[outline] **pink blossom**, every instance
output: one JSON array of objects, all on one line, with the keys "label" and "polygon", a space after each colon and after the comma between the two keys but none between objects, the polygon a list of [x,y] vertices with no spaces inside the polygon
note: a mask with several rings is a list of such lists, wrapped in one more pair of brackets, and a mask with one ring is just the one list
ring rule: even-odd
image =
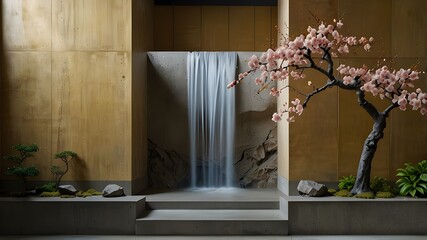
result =
[{"label": "pink blossom", "polygon": [[253,55],[250,59],[248,63],[248,66],[252,69],[258,68],[259,66],[259,60],[257,56],[255,55]]},{"label": "pink blossom", "polygon": [[369,41],[371,44],[374,40],[374,38],[372,37],[371,38],[370,36]]},{"label": "pink blossom", "polygon": [[409,79],[411,80],[415,80],[419,78],[418,76],[418,72],[414,71],[412,71],[409,75]]},{"label": "pink blossom", "polygon": [[288,117],[287,120],[286,118],[287,122],[295,122],[294,117],[295,116],[290,116],[292,117]]},{"label": "pink blossom", "polygon": [[310,81],[307,82],[308,86],[312,86],[312,82]]},{"label": "pink blossom", "polygon": [[260,85],[264,82],[263,81],[262,79],[258,77],[258,78],[255,79],[255,81],[256,85]]},{"label": "pink blossom", "polygon": [[344,76],[343,79],[343,83],[346,85],[352,84],[351,83],[353,80],[354,79],[350,76]]},{"label": "pink blossom", "polygon": [[295,108],[297,114],[300,115],[302,114],[303,110],[303,106],[300,104],[298,104]]},{"label": "pink blossom", "polygon": [[340,19],[336,24],[337,28],[340,28],[344,25],[343,24]]},{"label": "pink blossom", "polygon": [[279,97],[280,93],[279,89],[278,91],[276,87],[272,87],[270,90],[270,95],[277,97]]},{"label": "pink blossom", "polygon": [[370,51],[371,45],[368,43],[364,45],[364,50],[368,52]]},{"label": "pink blossom", "polygon": [[281,117],[278,113],[274,113],[272,116],[272,121],[277,122],[281,121]]},{"label": "pink blossom", "polygon": [[427,113],[427,108],[421,108],[420,112],[422,115],[426,115]]},{"label": "pink blossom", "polygon": [[292,101],[290,102],[295,106],[299,105],[300,103],[300,99],[296,98]]}]

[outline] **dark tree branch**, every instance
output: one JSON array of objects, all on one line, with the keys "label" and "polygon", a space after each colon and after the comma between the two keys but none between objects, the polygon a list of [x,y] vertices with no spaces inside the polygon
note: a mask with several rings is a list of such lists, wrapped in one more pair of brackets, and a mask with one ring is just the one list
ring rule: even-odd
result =
[{"label": "dark tree branch", "polygon": [[311,56],[311,51],[308,49],[306,54],[303,55],[310,63],[309,67],[314,69],[325,75],[331,81],[335,79],[336,78],[332,75],[334,74],[329,74],[326,70],[316,65],[312,57]]},{"label": "dark tree branch", "polygon": [[306,99],[302,105],[304,109],[307,105],[307,104],[311,98],[312,97],[317,94],[333,86],[334,86],[336,81],[335,80],[331,80],[333,81],[330,81],[326,84],[320,88],[317,88],[317,89],[306,96]]},{"label": "dark tree branch", "polygon": [[399,106],[398,105],[397,103],[393,103],[387,107],[384,111],[383,113],[385,117],[388,117],[389,112],[395,108]]},{"label": "dark tree branch", "polygon": [[333,76],[333,62],[331,56],[331,54],[329,52],[329,48],[327,48],[321,47],[321,48],[324,53],[322,57],[323,60],[327,60],[325,61],[329,64],[328,65],[327,71],[329,75]]},{"label": "dark tree branch", "polygon": [[357,90],[358,100],[360,106],[364,109],[365,109],[368,114],[372,117],[374,121],[376,121],[380,115],[380,114],[376,108],[375,107],[375,106],[370,103],[365,99],[365,95],[364,91],[360,90]]}]

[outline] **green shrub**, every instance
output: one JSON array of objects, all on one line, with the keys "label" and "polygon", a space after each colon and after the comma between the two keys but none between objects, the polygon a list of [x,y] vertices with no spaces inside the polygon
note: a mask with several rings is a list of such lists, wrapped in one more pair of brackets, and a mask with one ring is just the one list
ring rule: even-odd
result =
[{"label": "green shrub", "polygon": [[34,166],[24,166],[24,161],[34,155],[32,153],[36,152],[40,149],[36,144],[26,145],[18,144],[11,148],[19,152],[19,155],[6,155],[3,159],[11,161],[17,164],[17,166],[10,167],[6,169],[6,175],[12,175],[17,177],[23,181],[24,191],[27,190],[27,177],[33,177],[39,175],[39,170]]},{"label": "green shrub", "polygon": [[399,190],[399,194],[403,196],[411,195],[412,197],[419,196],[425,196],[427,193],[427,160],[424,160],[414,165],[410,163],[405,163],[405,168],[398,168],[396,176],[401,177],[396,182],[397,186]]},{"label": "green shrub", "polygon": [[336,190],[332,188],[328,188],[328,194],[330,195],[334,195],[337,191]]},{"label": "green shrub", "polygon": [[338,186],[339,190],[351,190],[353,187],[355,183],[356,178],[354,176],[350,175],[351,176],[344,176],[340,179],[339,180]]},{"label": "green shrub", "polygon": [[370,185],[371,190],[376,193],[377,192],[383,191],[384,188],[389,185],[388,181],[385,179],[381,177],[375,176],[373,180],[371,180]]},{"label": "green shrub", "polygon": [[55,192],[57,189],[56,183],[52,182],[50,182],[41,186],[36,187],[36,191],[39,192]]}]

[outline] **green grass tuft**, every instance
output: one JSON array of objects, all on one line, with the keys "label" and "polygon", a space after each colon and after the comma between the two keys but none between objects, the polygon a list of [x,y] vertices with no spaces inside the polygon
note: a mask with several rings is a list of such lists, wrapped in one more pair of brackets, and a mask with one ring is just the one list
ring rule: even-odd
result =
[{"label": "green grass tuft", "polygon": [[338,197],[352,197],[352,193],[351,195],[350,191],[343,189],[344,190],[337,191],[334,195]]},{"label": "green grass tuft", "polygon": [[355,197],[358,198],[370,199],[374,199],[375,197],[375,195],[371,192],[364,192],[362,193],[356,194]]},{"label": "green grass tuft", "polygon": [[393,198],[396,196],[391,192],[377,192],[375,196],[377,198]]},{"label": "green grass tuft", "polygon": [[62,195],[59,197],[64,198],[74,198],[77,196],[73,195]]},{"label": "green grass tuft", "polygon": [[94,189],[89,189],[85,192],[88,193],[89,193],[95,196],[98,195],[102,195],[102,192],[100,192]]},{"label": "green grass tuft", "polygon": [[43,192],[38,196],[43,197],[59,197],[62,195],[57,191],[55,192]]}]

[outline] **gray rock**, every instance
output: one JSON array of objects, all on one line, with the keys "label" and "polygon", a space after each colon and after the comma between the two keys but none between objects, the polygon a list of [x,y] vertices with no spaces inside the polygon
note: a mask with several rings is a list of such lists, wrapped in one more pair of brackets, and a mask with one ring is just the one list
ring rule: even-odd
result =
[{"label": "gray rock", "polygon": [[326,196],[328,192],[328,188],[324,184],[320,184],[314,181],[308,180],[301,180],[298,185],[297,188],[297,189],[302,196],[318,197],[325,196]]},{"label": "gray rock", "polygon": [[75,186],[69,185],[60,185],[59,187],[58,185],[58,190],[61,195],[74,195],[78,192],[77,191],[74,187]]},{"label": "gray rock", "polygon": [[103,197],[116,197],[125,196],[124,192],[123,187],[120,186],[116,184],[109,184],[103,189],[102,194],[103,192]]}]

